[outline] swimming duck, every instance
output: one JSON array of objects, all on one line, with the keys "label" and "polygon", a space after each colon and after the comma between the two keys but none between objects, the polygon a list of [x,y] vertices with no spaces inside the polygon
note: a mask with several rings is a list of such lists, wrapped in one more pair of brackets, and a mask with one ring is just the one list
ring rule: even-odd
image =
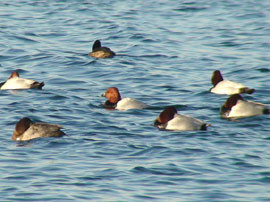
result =
[{"label": "swimming duck", "polygon": [[229,97],[223,105],[220,110],[220,113],[223,118],[237,118],[253,116],[264,114],[269,114],[270,112],[270,110],[266,108],[267,107],[263,104],[250,101],[245,101],[240,94],[234,94]]},{"label": "swimming duck", "polygon": [[177,131],[188,131],[203,130],[207,130],[207,127],[211,125],[209,124],[207,124],[202,121],[198,119],[196,119],[186,115],[181,115],[177,113],[177,109],[175,107],[171,106],[170,106],[165,109],[165,110],[161,112],[159,116],[154,122],[154,126],[159,128],[161,129]]},{"label": "swimming duck", "polygon": [[16,71],[14,71],[8,79],[4,82],[0,83],[0,90],[6,90],[23,89],[33,89],[31,88],[39,89],[43,89],[41,88],[45,85],[44,82],[40,82],[42,83],[33,80],[21,78],[19,77],[19,73]]},{"label": "swimming duck", "polygon": [[114,87],[111,87],[107,89],[107,90],[102,96],[106,97],[108,100],[104,103],[104,107],[110,109],[126,110],[131,109],[143,109],[149,107],[148,105],[144,103],[133,98],[121,98],[118,88]]},{"label": "swimming duck", "polygon": [[213,73],[212,78],[212,82],[213,86],[210,90],[210,92],[218,94],[225,94],[229,95],[236,94],[244,93],[251,94],[255,91],[255,89],[251,89],[247,87],[242,84],[228,80],[224,80],[219,70],[215,70]]},{"label": "swimming duck", "polygon": [[96,40],[93,45],[92,48],[92,52],[89,53],[89,57],[90,56],[97,58],[108,58],[112,57],[116,55],[111,49],[107,47],[103,47],[101,46],[101,42],[98,40]]},{"label": "swimming duck", "polygon": [[15,129],[12,136],[12,140],[15,141],[22,141],[29,140],[42,137],[60,137],[64,135],[66,134],[60,130],[62,127],[58,125],[53,124],[41,123],[35,123],[31,121],[28,117],[24,117],[16,124]]}]

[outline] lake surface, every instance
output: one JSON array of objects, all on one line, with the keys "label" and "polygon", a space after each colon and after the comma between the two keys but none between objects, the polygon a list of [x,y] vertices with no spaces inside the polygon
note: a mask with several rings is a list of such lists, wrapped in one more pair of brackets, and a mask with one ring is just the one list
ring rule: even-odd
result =
[{"label": "lake surface", "polygon": [[[219,109],[228,96],[210,93],[212,71],[220,69],[225,78],[239,82],[256,89],[253,95],[244,95],[245,99],[263,103],[270,105],[270,53],[269,48],[270,34],[269,15],[270,11],[269,2],[248,0],[236,1],[193,0],[187,1],[76,1],[43,1],[17,0],[13,1],[1,0],[0,8],[0,82],[5,81],[15,69],[23,77],[45,82],[44,90],[0,91],[0,177],[0,191],[1,201],[190,201],[270,201],[270,115],[265,115],[230,121],[220,118]],[[175,105],[180,113],[193,116],[211,124],[208,131],[186,132],[161,131],[153,126],[153,121],[165,107]],[[62,125],[67,136],[60,138],[44,138],[22,143],[11,142],[11,138],[16,122],[26,115],[34,120]],[[101,95],[110,86],[118,87],[122,97],[132,97],[151,105],[151,109],[141,110],[117,111],[106,110],[102,106],[105,100]],[[95,59],[88,56],[96,39],[100,39],[103,45],[110,47],[118,55],[111,59]]]}]

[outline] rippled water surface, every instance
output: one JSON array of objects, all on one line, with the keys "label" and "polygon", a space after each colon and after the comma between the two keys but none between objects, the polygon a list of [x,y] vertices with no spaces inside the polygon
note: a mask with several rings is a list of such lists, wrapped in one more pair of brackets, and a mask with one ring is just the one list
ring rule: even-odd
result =
[{"label": "rippled water surface", "polygon": [[[22,77],[45,82],[44,90],[0,91],[0,142],[0,191],[1,201],[149,201],[154,199],[161,201],[270,201],[270,116],[265,115],[233,121],[221,119],[219,115],[219,109],[226,99],[227,95],[218,95],[209,93],[211,74],[216,69],[220,69],[225,77],[256,89],[255,93],[243,98],[270,105],[270,65],[269,46],[270,37],[269,14],[269,1],[216,1],[212,0],[188,1],[82,1],[41,1],[19,0],[11,1],[1,0],[0,8],[0,82],[5,81],[16,68]],[[208,131],[196,132],[178,132],[160,131],[153,127],[153,121],[164,108],[170,105],[175,105],[180,113],[190,115],[212,124]],[[34,120],[62,125],[67,136],[60,138],[37,139],[29,142],[21,143],[11,142],[11,136],[16,122],[25,115]],[[113,111],[106,110],[101,106],[105,100],[100,95],[110,86],[118,87],[123,97],[134,97],[152,106],[149,110]],[[88,56],[93,43],[97,39],[116,52],[117,56],[111,59],[95,59]]]}]

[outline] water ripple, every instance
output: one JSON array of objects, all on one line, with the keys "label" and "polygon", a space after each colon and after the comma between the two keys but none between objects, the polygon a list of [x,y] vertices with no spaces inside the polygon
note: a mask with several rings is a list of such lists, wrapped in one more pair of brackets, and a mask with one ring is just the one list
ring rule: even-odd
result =
[{"label": "water ripple", "polygon": [[[269,108],[269,42],[269,29],[266,25],[268,1],[178,1],[146,1],[139,4],[133,1],[27,1],[4,1],[0,2],[0,49],[0,82],[5,82],[13,70],[18,70],[21,77],[46,82],[43,90],[14,90],[0,91],[1,146],[0,171],[1,177],[0,193],[2,201],[151,201],[270,201],[268,185],[270,181],[269,164],[269,124],[270,116],[265,115],[236,120],[221,119],[219,113],[220,107],[229,96],[210,94],[212,72],[216,69],[220,69],[226,78],[257,89],[253,95],[243,95],[245,99],[265,103]],[[31,140],[22,143],[12,142],[11,138],[16,122],[26,115],[35,121],[40,121],[62,125],[67,136],[60,138],[48,138]],[[152,124],[162,110],[168,106],[175,106],[181,114],[189,115],[203,120],[211,125],[207,131],[191,131],[181,132],[157,130]],[[104,109],[102,105],[106,99],[100,96],[110,86],[118,87],[122,97],[132,97],[145,102],[151,106],[148,110],[137,110],[121,111]],[[116,57],[108,59],[97,59],[87,56],[92,48],[92,43],[97,39],[117,53]]]}]

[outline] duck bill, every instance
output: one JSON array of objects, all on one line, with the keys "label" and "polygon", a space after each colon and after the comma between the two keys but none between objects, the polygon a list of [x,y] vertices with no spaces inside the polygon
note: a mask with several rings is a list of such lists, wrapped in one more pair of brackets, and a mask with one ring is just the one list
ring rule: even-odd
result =
[{"label": "duck bill", "polygon": [[17,139],[17,133],[15,132],[14,131],[11,139],[14,141],[18,140]]},{"label": "duck bill", "polygon": [[157,118],[154,122],[154,126],[157,127],[161,124],[158,120]]}]

